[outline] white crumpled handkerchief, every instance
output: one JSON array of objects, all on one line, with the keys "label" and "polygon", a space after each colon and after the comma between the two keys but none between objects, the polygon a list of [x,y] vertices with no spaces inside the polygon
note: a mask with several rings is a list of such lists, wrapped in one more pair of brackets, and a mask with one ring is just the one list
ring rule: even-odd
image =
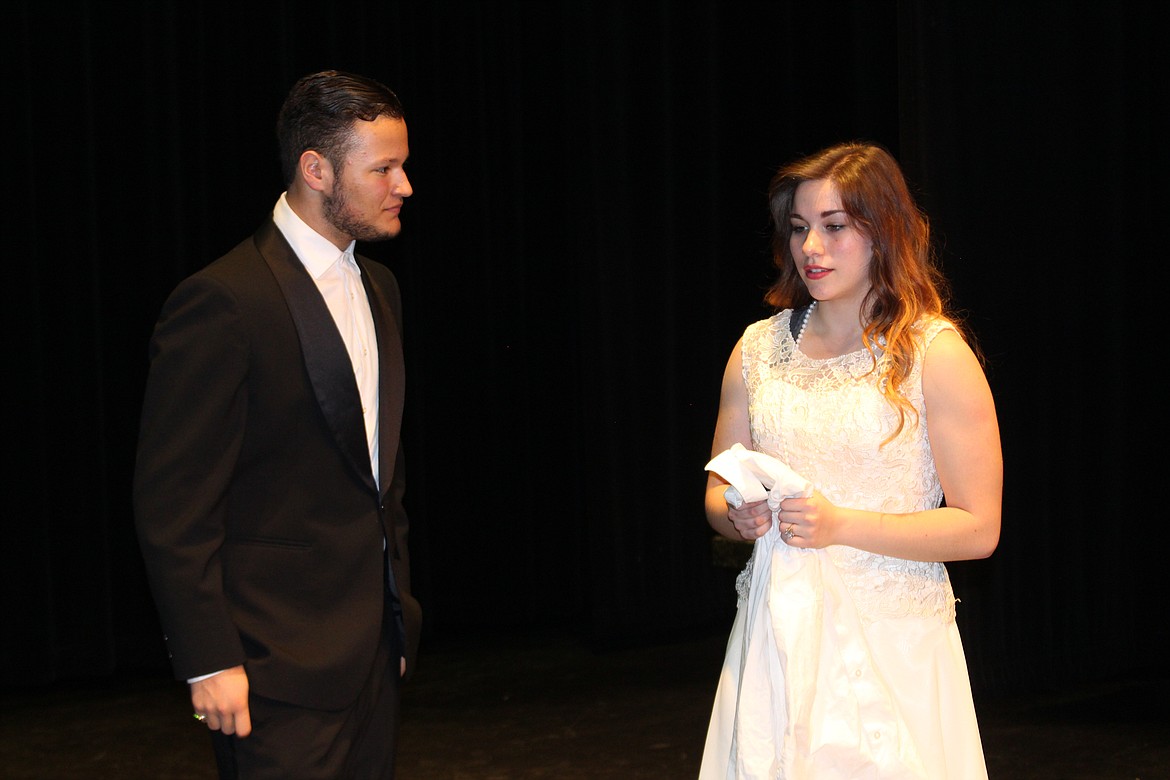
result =
[{"label": "white crumpled handkerchief", "polygon": [[748,449],[737,442],[730,448],[720,453],[705,466],[705,470],[714,472],[731,484],[725,495],[729,503],[736,507],[745,502],[752,502],[767,499],[772,510],[777,511],[780,501],[788,497],[811,496],[813,488],[812,483],[802,477],[781,461],[769,455]]}]

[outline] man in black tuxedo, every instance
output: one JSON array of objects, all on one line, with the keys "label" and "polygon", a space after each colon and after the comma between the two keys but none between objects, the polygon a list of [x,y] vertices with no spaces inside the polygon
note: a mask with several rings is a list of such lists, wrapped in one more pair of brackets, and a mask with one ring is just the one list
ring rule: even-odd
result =
[{"label": "man in black tuxedo", "polygon": [[286,190],[256,234],[178,286],[166,302],[153,334],[135,477],[135,514],[141,546],[176,676],[189,683],[195,717],[211,728],[221,775],[249,778],[392,778],[401,678],[414,663],[421,612],[410,591],[400,436],[404,391],[399,287],[389,269],[353,254],[355,241],[387,240],[400,232],[400,209],[412,190],[404,168],[408,154],[407,129],[399,99],[383,85],[361,76],[331,71],[305,76],[290,90],[277,123]]}]

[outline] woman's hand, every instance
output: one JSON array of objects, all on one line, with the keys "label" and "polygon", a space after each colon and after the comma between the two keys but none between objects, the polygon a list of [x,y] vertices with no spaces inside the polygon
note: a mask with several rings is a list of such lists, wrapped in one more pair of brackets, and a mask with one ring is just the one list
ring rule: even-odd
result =
[{"label": "woman's hand", "polygon": [[778,526],[783,540],[790,546],[813,549],[822,548],[834,543],[833,539],[841,518],[841,511],[817,491],[809,497],[797,497],[784,499],[781,503],[778,518]]},{"label": "woman's hand", "polygon": [[765,534],[771,525],[772,514],[766,500],[756,502],[746,503],[738,508],[729,506],[727,516],[739,536],[746,541],[754,541]]}]

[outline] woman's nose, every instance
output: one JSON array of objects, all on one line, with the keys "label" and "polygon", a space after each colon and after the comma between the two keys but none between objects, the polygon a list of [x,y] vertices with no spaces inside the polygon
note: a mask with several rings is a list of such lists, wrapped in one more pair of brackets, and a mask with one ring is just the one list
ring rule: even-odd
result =
[{"label": "woman's nose", "polygon": [[819,236],[814,229],[810,227],[807,233],[804,241],[802,245],[802,250],[806,256],[813,256],[821,253],[823,248]]}]

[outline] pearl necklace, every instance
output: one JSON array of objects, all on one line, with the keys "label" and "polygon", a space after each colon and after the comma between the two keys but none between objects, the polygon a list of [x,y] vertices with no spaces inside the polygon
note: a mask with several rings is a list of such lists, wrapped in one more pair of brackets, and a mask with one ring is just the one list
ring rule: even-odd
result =
[{"label": "pearl necklace", "polygon": [[815,298],[807,309],[795,338],[794,349],[798,347],[814,310],[816,309],[818,302]]},{"label": "pearl necklace", "polygon": [[[818,301],[813,298],[805,313],[799,328],[796,334],[793,349],[794,353],[798,348],[812,313],[817,307]],[[786,465],[790,465],[790,461],[788,452],[787,441],[782,428],[779,438],[780,438],[781,450],[783,461]]]}]

